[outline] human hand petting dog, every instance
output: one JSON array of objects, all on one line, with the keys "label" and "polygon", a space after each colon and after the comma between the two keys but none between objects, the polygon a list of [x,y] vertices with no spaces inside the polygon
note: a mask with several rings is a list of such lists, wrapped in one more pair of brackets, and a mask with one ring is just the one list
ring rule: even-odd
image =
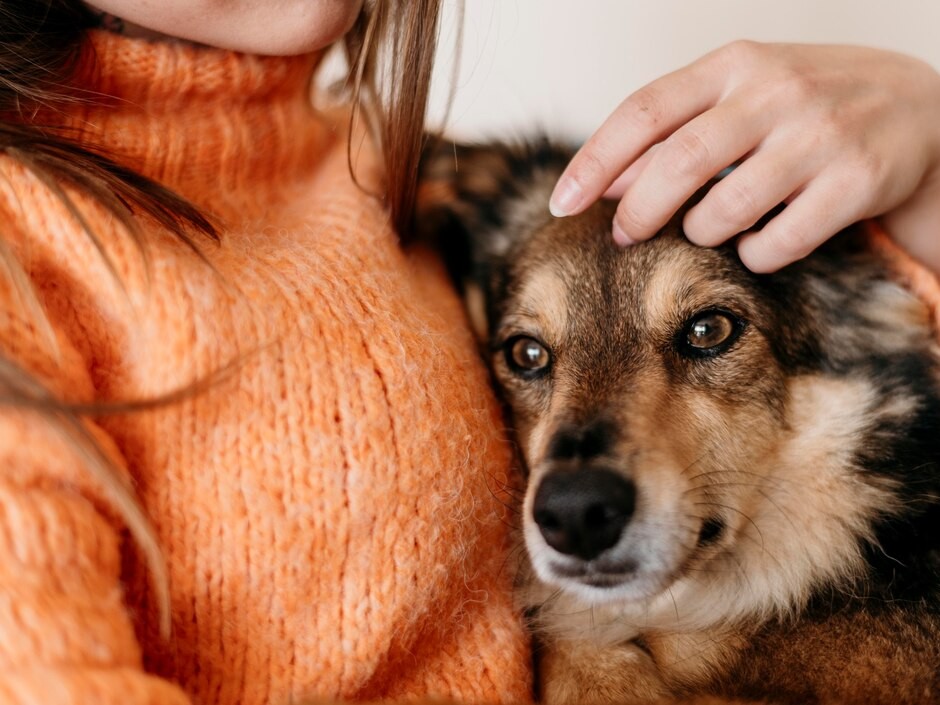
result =
[{"label": "human hand petting dog", "polygon": [[[623,246],[651,238],[693,193],[725,168],[737,162],[737,168],[711,188],[703,200],[686,215],[683,224],[688,239],[701,246],[716,246],[743,232],[736,245],[744,265],[756,272],[771,272],[805,256],[847,225],[867,217],[882,216],[889,233],[910,253],[940,273],[940,75],[927,64],[902,54],[861,47],[754,43],[744,40],[722,47],[686,67],[658,79],[626,98],[577,153],[554,188],[550,210],[557,216],[576,215],[602,196],[620,200],[613,224],[613,238]],[[759,231],[747,231],[780,202],[788,205]]]}]

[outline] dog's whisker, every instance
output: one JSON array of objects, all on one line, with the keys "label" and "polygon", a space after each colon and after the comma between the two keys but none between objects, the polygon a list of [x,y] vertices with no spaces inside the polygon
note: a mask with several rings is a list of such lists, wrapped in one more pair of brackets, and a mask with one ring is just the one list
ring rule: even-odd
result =
[{"label": "dog's whisker", "polygon": [[680,616],[678,604],[676,600],[671,586],[667,588],[668,593],[673,604],[676,623],[678,626],[680,623]]},{"label": "dog's whisker", "polygon": [[779,512],[780,515],[787,521],[794,532],[799,532],[799,530],[793,521],[789,513],[785,510],[763,490],[759,490],[758,493]]},{"label": "dog's whisker", "polygon": [[679,475],[682,476],[684,475],[710,455],[715,451],[707,450],[700,455],[700,456],[684,467],[680,470]]},{"label": "dog's whisker", "polygon": [[[498,574],[501,576],[505,575],[507,570],[512,570],[511,576],[515,577],[523,570],[528,558],[524,543],[518,542],[514,547],[507,552],[499,569]],[[510,563],[515,563],[511,568]]]}]

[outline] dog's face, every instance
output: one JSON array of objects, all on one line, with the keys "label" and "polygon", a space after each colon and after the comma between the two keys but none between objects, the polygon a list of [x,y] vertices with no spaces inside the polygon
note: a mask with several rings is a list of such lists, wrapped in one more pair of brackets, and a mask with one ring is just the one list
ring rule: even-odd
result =
[{"label": "dog's face", "polygon": [[605,235],[612,217],[611,207],[599,206],[573,221],[548,221],[520,245],[504,272],[504,291],[489,340],[492,367],[507,400],[530,475],[523,510],[525,539],[536,571],[542,579],[599,598],[647,598],[665,589],[681,572],[694,570],[734,542],[762,489],[761,477],[749,474],[781,440],[786,373],[775,362],[769,337],[790,334],[765,325],[772,318],[750,285],[750,278],[730,263],[727,253],[693,247],[673,227],[648,245],[621,250]]},{"label": "dog's face", "polygon": [[[592,605],[608,602],[650,604],[676,586],[691,592],[719,584],[722,574],[745,575],[737,589],[754,597],[742,611],[799,599],[824,577],[852,572],[874,520],[895,510],[894,479],[855,472],[853,463],[865,452],[866,437],[913,412],[915,400],[883,398],[884,381],[863,372],[867,361],[931,345],[923,306],[881,277],[861,249],[853,246],[771,277],[754,276],[741,265],[733,250],[696,248],[681,235],[681,213],[653,241],[622,250],[608,235],[614,206],[601,203],[576,218],[551,219],[544,204],[568,154],[543,145],[521,156],[509,150],[459,151],[460,166],[454,177],[452,152],[427,169],[425,193],[438,197],[428,221],[445,236],[468,242],[453,265],[505,399],[528,472],[522,517],[526,546],[538,578]],[[853,260],[829,275],[839,257]],[[721,587],[726,603],[740,598]],[[445,180],[435,168],[452,172]]]}]

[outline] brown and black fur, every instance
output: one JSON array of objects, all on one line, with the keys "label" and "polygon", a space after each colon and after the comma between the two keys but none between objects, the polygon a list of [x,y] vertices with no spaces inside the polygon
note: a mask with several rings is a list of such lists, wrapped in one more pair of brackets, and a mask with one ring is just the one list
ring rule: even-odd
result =
[{"label": "brown and black fur", "polygon": [[[711,695],[786,703],[940,703],[940,358],[926,306],[896,284],[859,225],[851,228],[809,257],[773,275],[755,275],[742,266],[733,248],[697,249],[681,235],[681,213],[653,241],[623,250],[613,245],[609,232],[614,206],[604,202],[575,217],[558,220],[547,214],[548,195],[571,153],[545,142],[518,148],[439,146],[425,156],[418,228],[440,243],[483,343],[519,444],[528,484],[521,512],[530,565],[520,576],[518,594],[540,644],[542,695],[550,703],[593,702],[645,703],[667,698]],[[576,484],[589,477],[601,508],[586,503],[574,524],[557,503],[570,496],[587,503]],[[551,362],[536,371],[518,368],[518,341],[535,341]],[[714,330],[716,321],[728,337],[705,351],[690,345],[694,331]],[[612,482],[610,506],[604,503],[605,482]],[[612,533],[602,545],[591,532]]]}]

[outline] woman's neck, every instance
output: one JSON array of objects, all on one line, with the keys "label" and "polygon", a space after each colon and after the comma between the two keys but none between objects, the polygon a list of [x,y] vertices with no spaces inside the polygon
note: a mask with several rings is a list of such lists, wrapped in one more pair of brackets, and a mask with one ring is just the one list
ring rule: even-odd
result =
[{"label": "woman's neck", "polygon": [[101,151],[122,164],[173,189],[206,210],[226,215],[236,212],[235,202],[269,203],[310,174],[329,145],[337,138],[327,118],[313,108],[310,81],[320,55],[315,53],[284,58],[249,55],[177,41],[148,41],[98,29],[89,32],[87,49],[71,83],[77,95],[88,97],[36,119],[41,123],[58,125],[66,136]]}]

